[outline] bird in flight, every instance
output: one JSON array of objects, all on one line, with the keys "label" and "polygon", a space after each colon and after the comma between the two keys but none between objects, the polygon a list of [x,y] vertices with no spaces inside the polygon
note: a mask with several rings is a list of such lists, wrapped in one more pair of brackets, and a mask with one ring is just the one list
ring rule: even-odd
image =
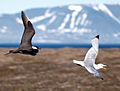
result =
[{"label": "bird in flight", "polygon": [[86,68],[88,72],[92,73],[93,75],[97,77],[102,79],[103,81],[103,79],[100,74],[97,70],[103,68],[103,69],[107,69],[105,68],[106,66],[106,65],[99,63],[101,64],[95,64],[95,60],[98,54],[99,48],[99,35],[97,35],[92,41],[92,46],[88,51],[84,59],[84,61],[81,61],[73,60],[73,64],[74,63],[78,65]]},{"label": "bird in flight", "polygon": [[12,53],[17,53],[26,54],[34,56],[38,53],[40,48],[37,46],[32,46],[31,40],[32,42],[32,38],[35,34],[35,31],[33,25],[32,24],[28,19],[28,18],[22,10],[21,15],[24,27],[24,32],[22,36],[21,42],[19,46],[16,50],[10,50],[9,53],[8,53],[5,55]]}]

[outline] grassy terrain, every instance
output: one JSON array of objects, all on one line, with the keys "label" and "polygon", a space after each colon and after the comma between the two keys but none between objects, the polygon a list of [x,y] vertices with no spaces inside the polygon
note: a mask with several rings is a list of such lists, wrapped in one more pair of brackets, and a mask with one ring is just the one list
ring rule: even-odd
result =
[{"label": "grassy terrain", "polygon": [[104,69],[99,70],[100,73],[104,79],[104,80],[99,79],[93,76],[93,75],[89,73],[83,68],[72,63],[73,58],[74,59],[79,60],[83,60],[86,53],[88,49],[84,49],[80,48],[80,49],[71,48],[51,49],[43,49],[35,56],[24,55],[20,54],[15,54],[5,55],[3,54],[7,53],[9,49],[1,48],[0,49],[0,91],[120,91],[120,49],[100,49],[99,54],[97,58],[96,63],[102,63],[108,65],[108,67],[105,71]]}]

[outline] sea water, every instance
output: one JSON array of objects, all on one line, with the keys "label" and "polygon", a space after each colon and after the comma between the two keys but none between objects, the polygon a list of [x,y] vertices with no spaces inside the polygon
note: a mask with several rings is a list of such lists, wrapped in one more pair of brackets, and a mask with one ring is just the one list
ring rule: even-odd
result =
[{"label": "sea water", "polygon": [[[45,43],[41,43],[39,44],[37,43],[32,45],[36,45],[41,48],[62,48],[66,47],[77,48],[89,48],[93,45],[89,44],[51,44]],[[15,48],[19,47],[19,44],[15,43],[14,44],[8,43],[4,44],[0,44],[0,48]],[[100,44],[100,46],[98,47],[103,48],[120,48],[120,44]]]}]

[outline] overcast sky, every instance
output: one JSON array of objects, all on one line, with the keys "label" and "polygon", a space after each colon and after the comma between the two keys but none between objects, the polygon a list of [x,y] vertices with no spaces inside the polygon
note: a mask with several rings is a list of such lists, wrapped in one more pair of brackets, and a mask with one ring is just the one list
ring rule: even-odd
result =
[{"label": "overcast sky", "polygon": [[120,2],[120,0],[0,0],[0,14],[7,13],[14,13],[18,12],[22,10],[25,10],[30,8],[45,7],[49,7],[60,6],[72,4],[79,4],[83,3],[81,4],[86,3],[109,3]]}]

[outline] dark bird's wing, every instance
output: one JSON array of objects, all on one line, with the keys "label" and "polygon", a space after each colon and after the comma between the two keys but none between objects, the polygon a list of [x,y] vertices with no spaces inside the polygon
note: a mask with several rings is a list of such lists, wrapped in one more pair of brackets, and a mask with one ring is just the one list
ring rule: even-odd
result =
[{"label": "dark bird's wing", "polygon": [[21,50],[25,50],[32,49],[32,43],[31,42],[33,35],[34,37],[35,31],[32,24],[28,19],[24,12],[22,10],[22,19],[24,26],[25,29],[24,30],[23,37],[22,35],[21,43],[18,49]]},{"label": "dark bird's wing", "polygon": [[28,26],[28,20],[29,22],[28,18],[22,10],[21,14],[22,20],[25,28],[29,27]]}]

